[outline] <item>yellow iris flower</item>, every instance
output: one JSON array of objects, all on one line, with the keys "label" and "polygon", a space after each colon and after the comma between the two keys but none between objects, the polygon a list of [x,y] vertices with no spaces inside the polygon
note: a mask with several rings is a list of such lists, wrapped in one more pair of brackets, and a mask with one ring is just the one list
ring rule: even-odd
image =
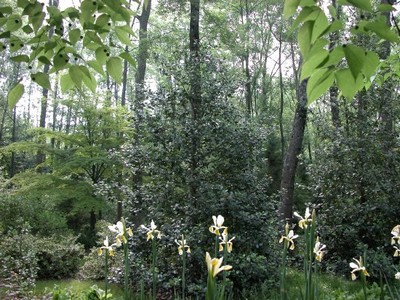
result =
[{"label": "yellow iris flower", "polygon": [[327,250],[324,250],[326,247],[327,246],[321,243],[320,244],[319,238],[318,236],[315,244],[314,249],[313,251],[315,255],[315,259],[320,262],[321,262],[324,255],[326,251]]},{"label": "yellow iris flower", "polygon": [[133,236],[133,233],[131,228],[126,228],[125,223],[125,222],[118,221],[117,223],[111,226],[108,226],[109,230],[115,233],[117,233],[116,240],[116,245],[120,247],[121,243],[126,244],[127,242],[126,235],[131,236]]},{"label": "yellow iris flower", "polygon": [[391,239],[391,243],[392,245],[396,243],[397,240],[397,243],[400,238],[400,225],[397,225],[392,229],[391,234],[393,235]]},{"label": "yellow iris flower", "polygon": [[156,229],[157,227],[154,222],[153,220],[152,220],[149,228],[143,225],[141,225],[141,228],[145,229],[147,232],[147,241],[151,240],[149,239],[153,240],[156,235],[158,239],[161,239],[162,235],[160,231]]},{"label": "yellow iris flower", "polygon": [[351,272],[351,276],[352,280],[355,280],[357,277],[355,273],[358,272],[362,272],[365,276],[369,276],[369,274],[366,269],[364,265],[363,264],[362,258],[361,256],[359,260],[358,260],[354,258],[352,259],[355,260],[355,264],[354,262],[350,262],[349,266],[353,269]]},{"label": "yellow iris flower", "polygon": [[209,231],[212,233],[218,235],[216,236],[220,236],[220,230],[223,229],[224,229],[225,232],[227,229],[227,227],[225,226],[223,226],[224,221],[224,217],[220,215],[216,216],[212,216],[213,222],[214,224],[209,227]]},{"label": "yellow iris flower", "polygon": [[287,247],[291,250],[293,250],[295,249],[294,238],[295,240],[298,236],[299,235],[295,235],[293,230],[289,230],[289,224],[287,223],[285,227],[285,234],[287,235],[282,235],[279,241],[279,243],[281,243],[286,240],[289,244],[289,247]]},{"label": "yellow iris flower", "polygon": [[[306,209],[304,218],[299,214],[296,212],[294,212],[294,216],[300,219],[299,223],[298,224],[300,228],[304,229],[308,227],[308,224],[312,222],[312,214],[310,213],[310,209],[307,207]],[[314,214],[314,211],[313,212]]]},{"label": "yellow iris flower", "polygon": [[102,247],[98,249],[98,253],[99,257],[101,254],[102,256],[103,250],[109,251],[108,252],[110,256],[114,256],[114,251],[113,246],[116,246],[116,244],[109,245],[109,241],[107,236],[103,243],[103,245]]},{"label": "yellow iris flower", "polygon": [[182,239],[178,241],[178,240],[175,239],[175,242],[178,246],[178,251],[179,255],[183,255],[183,253],[185,250],[186,248],[186,253],[191,253],[190,247],[187,245],[186,240],[182,234]]},{"label": "yellow iris flower", "polygon": [[233,240],[236,238],[234,237],[228,240],[228,234],[227,230],[224,230],[223,234],[222,232],[222,238],[220,235],[219,239],[222,241],[219,244],[219,251],[223,251],[224,247],[225,244],[227,248],[227,252],[230,253],[232,252],[233,246],[232,240]]},{"label": "yellow iris flower", "polygon": [[214,278],[222,271],[226,271],[232,269],[232,266],[229,265],[221,266],[223,261],[223,257],[219,258],[220,259],[216,258],[211,259],[210,253],[206,252],[206,262],[209,274]]}]

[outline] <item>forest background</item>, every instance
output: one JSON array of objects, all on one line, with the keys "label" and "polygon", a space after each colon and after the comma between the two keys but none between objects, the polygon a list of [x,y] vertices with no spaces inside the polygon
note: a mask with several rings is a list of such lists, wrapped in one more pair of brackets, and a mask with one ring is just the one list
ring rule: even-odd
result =
[{"label": "forest background", "polygon": [[[394,3],[390,1],[325,1],[292,1],[296,6],[273,0],[159,1],[156,6],[150,1],[82,1],[80,9],[59,7],[59,0],[51,0],[43,6],[35,0],[6,1],[0,8],[1,44],[0,142],[1,166],[0,229],[3,235],[0,245],[1,278],[20,288],[22,281],[28,290],[37,278],[81,276],[100,280],[102,265],[93,254],[104,236],[105,225],[125,217],[139,236],[130,246],[131,281],[148,273],[148,248],[138,226],[156,221],[163,233],[158,270],[159,287],[168,291],[179,282],[178,265],[174,240],[184,234],[192,248],[189,266],[188,289],[193,295],[202,290],[204,252],[210,244],[208,229],[214,215],[223,215],[236,241],[229,263],[235,266],[229,276],[238,291],[263,283],[276,281],[279,261],[278,240],[285,218],[290,219],[294,210],[301,211],[310,205],[318,210],[320,236],[329,247],[321,267],[335,274],[348,274],[348,261],[361,253],[368,253],[372,278],[376,280],[381,272],[394,277],[392,247],[386,234],[398,223],[399,208],[398,81],[400,69],[398,41],[399,31]],[[295,21],[290,17],[299,5],[302,11]],[[115,280],[119,281],[122,275],[116,271]]]}]

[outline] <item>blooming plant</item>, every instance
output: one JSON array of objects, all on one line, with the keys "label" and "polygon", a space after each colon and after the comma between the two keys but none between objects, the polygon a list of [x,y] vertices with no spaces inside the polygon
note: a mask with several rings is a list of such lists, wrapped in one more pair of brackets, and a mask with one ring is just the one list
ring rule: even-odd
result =
[{"label": "blooming plant", "polygon": [[157,253],[156,242],[156,238],[161,240],[162,235],[160,231],[156,229],[158,228],[157,227],[152,219],[149,227],[147,227],[143,225],[140,227],[146,231],[147,239],[147,241],[151,240],[152,246],[152,254],[151,258],[152,264],[151,263],[152,275],[152,300],[156,300],[157,288],[157,282],[156,265]]},{"label": "blooming plant", "polygon": [[281,270],[280,285],[280,299],[283,300],[287,299],[287,295],[285,286],[286,278],[286,274],[287,254],[288,250],[294,250],[295,248],[294,240],[299,236],[295,235],[293,230],[290,229],[288,223],[286,223],[285,228],[285,235],[282,235],[279,241],[279,243],[283,243],[282,260]]},{"label": "blooming plant", "polygon": [[116,238],[115,236],[116,243],[115,243],[118,247],[122,245],[124,250],[124,299],[127,300],[129,299],[129,277],[128,279],[129,271],[129,266],[128,243],[128,237],[132,237],[133,236],[133,232],[131,228],[127,228],[126,225],[126,220],[123,218],[115,224],[111,226],[108,226],[111,232],[116,233]]},{"label": "blooming plant", "polygon": [[223,293],[220,293],[218,289],[216,281],[216,277],[220,272],[225,271],[232,269],[232,266],[228,265],[222,266],[223,258],[224,257],[218,258],[211,258],[210,254],[206,251],[206,261],[208,272],[207,285],[206,300],[219,300],[224,298]]},{"label": "blooming plant", "polygon": [[352,259],[356,262],[350,262],[349,266],[352,268],[351,275],[352,280],[356,280],[357,276],[358,275],[355,274],[359,272],[363,287],[364,299],[367,299],[366,282],[366,276],[369,276],[369,274],[364,264],[365,258],[363,261],[363,259],[360,255],[359,259],[354,258]]},{"label": "blooming plant", "polygon": [[114,256],[115,251],[114,248],[115,246],[116,248],[117,244],[111,244],[110,246],[109,242],[108,237],[106,237],[103,243],[103,247],[102,245],[98,250],[98,254],[100,257],[103,253],[104,251],[105,255],[105,299],[107,299],[108,295],[108,257],[110,256]]},{"label": "blooming plant", "polygon": [[189,245],[187,243],[185,237],[184,239],[184,235],[182,235],[180,240],[175,239],[175,242],[178,246],[178,253],[182,258],[182,299],[185,299],[185,280],[186,262],[186,258],[185,251],[186,253],[186,254],[190,254],[191,252]]}]

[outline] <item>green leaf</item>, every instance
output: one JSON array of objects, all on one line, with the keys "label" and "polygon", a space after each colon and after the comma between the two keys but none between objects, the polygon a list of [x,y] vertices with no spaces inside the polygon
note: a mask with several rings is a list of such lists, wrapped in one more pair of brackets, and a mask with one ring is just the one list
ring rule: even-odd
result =
[{"label": "green leaf", "polygon": [[385,12],[396,11],[396,9],[392,6],[394,5],[386,4],[379,4],[378,7],[378,11],[381,12]]},{"label": "green leaf", "polygon": [[83,76],[83,83],[94,93],[96,93],[97,84],[96,80],[92,74],[90,74],[90,77],[86,76]]},{"label": "green leaf", "polygon": [[70,90],[74,88],[74,83],[71,78],[69,74],[68,73],[61,76],[60,81],[61,89],[62,93],[65,93]]},{"label": "green leaf", "polygon": [[103,14],[99,16],[96,20],[95,25],[102,27],[108,27],[108,23],[110,22],[110,16],[107,14]]},{"label": "green leaf", "polygon": [[80,89],[82,88],[82,78],[84,74],[83,75],[81,71],[79,67],[80,66],[74,65],[69,68],[69,75],[76,87]]},{"label": "green leaf", "polygon": [[366,27],[365,28],[372,31],[378,35],[380,37],[388,41],[396,43],[399,39],[398,35],[392,31],[388,25],[384,22],[380,21],[373,21],[364,26]]},{"label": "green leaf", "polygon": [[324,12],[320,9],[318,16],[315,20],[312,31],[311,39],[311,43],[313,43],[326,31],[329,26],[328,20]]},{"label": "green leaf", "polygon": [[12,32],[18,30],[22,25],[22,20],[20,16],[16,15],[12,15],[7,18],[6,26],[7,30]]},{"label": "green leaf", "polygon": [[134,67],[136,67],[136,62],[129,53],[125,52],[123,52],[119,54],[120,57],[127,61]]},{"label": "green leaf", "polygon": [[109,74],[115,81],[118,84],[122,82],[122,60],[118,57],[111,57],[107,62],[106,67]]},{"label": "green leaf", "polygon": [[81,33],[79,29],[74,29],[70,31],[69,32],[69,42],[73,45],[75,45],[80,39]]},{"label": "green leaf", "polygon": [[45,13],[44,12],[40,12],[40,13],[29,17],[29,21],[32,25],[35,33],[39,32],[38,31],[41,27],[43,23],[45,17]]},{"label": "green leaf", "polygon": [[307,56],[311,46],[311,38],[314,21],[306,21],[300,28],[298,34],[298,41],[300,49],[301,52],[304,58],[307,58]]},{"label": "green leaf", "polygon": [[65,68],[65,67],[69,61],[69,57],[67,54],[63,53],[59,53],[55,55],[53,59],[53,63],[56,70],[57,71],[61,70],[61,69]]},{"label": "green leaf", "polygon": [[128,46],[132,46],[132,42],[131,44],[129,33],[128,33],[124,30],[119,27],[115,27],[114,29],[117,36],[120,41],[124,44]]},{"label": "green leaf", "polygon": [[345,45],[343,48],[348,65],[355,80],[359,75],[360,74],[366,60],[365,53],[365,51],[361,48],[357,46],[353,45],[349,44],[351,45]]},{"label": "green leaf", "polygon": [[372,8],[371,1],[369,0],[347,0],[347,2],[355,6],[356,7],[366,11],[372,12]]},{"label": "green leaf", "polygon": [[335,74],[336,81],[339,89],[342,93],[345,98],[349,101],[351,101],[359,90],[363,87],[363,82],[361,74],[359,76],[356,81],[354,78],[350,69],[346,68],[338,71]]},{"label": "green leaf", "polygon": [[6,7],[0,7],[0,13],[5,14],[12,14],[12,7],[8,6],[4,6]]},{"label": "green leaf", "polygon": [[310,58],[304,62],[301,68],[301,75],[300,80],[303,80],[310,76],[315,70],[328,56],[328,51],[324,49],[321,49],[320,52],[316,53],[312,56],[308,57]]},{"label": "green leaf", "polygon": [[29,56],[27,55],[17,55],[9,58],[11,59],[11,60],[15,62],[24,62],[29,63]]},{"label": "green leaf", "polygon": [[17,83],[9,92],[7,98],[8,103],[8,107],[11,109],[13,109],[24,93],[24,85],[20,83]]},{"label": "green leaf", "polygon": [[321,69],[313,73],[308,80],[307,85],[307,100],[308,104],[312,103],[314,101],[324,94],[332,85],[334,81],[334,73],[332,69]]},{"label": "green leaf", "polygon": [[103,45],[103,42],[97,34],[96,32],[92,31],[86,31],[85,36],[86,37],[88,37],[90,41],[92,41],[101,46]]},{"label": "green leaf", "polygon": [[46,65],[52,65],[52,64],[49,59],[45,56],[40,56],[38,59],[40,62]]},{"label": "green leaf", "polygon": [[105,73],[101,64],[96,60],[92,60],[87,62],[89,66],[99,73],[99,74],[104,75],[105,75]]},{"label": "green leaf", "polygon": [[287,18],[291,17],[296,11],[300,2],[300,0],[285,0],[283,14],[284,17]]},{"label": "green leaf", "polygon": [[107,49],[104,47],[98,47],[95,52],[96,59],[100,65],[102,65],[106,64],[108,58],[107,54],[109,53]]},{"label": "green leaf", "polygon": [[33,73],[31,76],[32,81],[36,82],[37,84],[46,89],[51,90],[50,82],[49,79],[49,75],[45,73],[41,72],[36,72],[38,73]]},{"label": "green leaf", "polygon": [[26,25],[22,27],[23,32],[27,34],[29,34],[33,33],[33,29],[30,25]]},{"label": "green leaf", "polygon": [[336,66],[336,65],[340,63],[345,56],[344,52],[344,48],[341,46],[337,46],[339,47],[335,47],[329,54],[328,60],[324,63],[322,67]]},{"label": "green leaf", "polygon": [[29,0],[17,0],[17,6],[24,9],[24,8],[30,4]]},{"label": "green leaf", "polygon": [[364,64],[362,70],[362,72],[367,79],[370,80],[375,74],[380,64],[380,60],[378,54],[372,51],[367,51],[365,58],[367,63]]}]

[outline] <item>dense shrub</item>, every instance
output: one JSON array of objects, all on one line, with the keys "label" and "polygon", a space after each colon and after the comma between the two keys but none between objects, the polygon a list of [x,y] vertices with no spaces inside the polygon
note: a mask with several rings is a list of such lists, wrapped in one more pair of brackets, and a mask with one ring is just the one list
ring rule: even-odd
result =
[{"label": "dense shrub", "polygon": [[36,241],[36,254],[38,261],[38,278],[73,278],[79,269],[81,258],[83,257],[84,253],[83,245],[76,243],[77,238],[72,236],[56,236],[49,238],[41,238]]}]

